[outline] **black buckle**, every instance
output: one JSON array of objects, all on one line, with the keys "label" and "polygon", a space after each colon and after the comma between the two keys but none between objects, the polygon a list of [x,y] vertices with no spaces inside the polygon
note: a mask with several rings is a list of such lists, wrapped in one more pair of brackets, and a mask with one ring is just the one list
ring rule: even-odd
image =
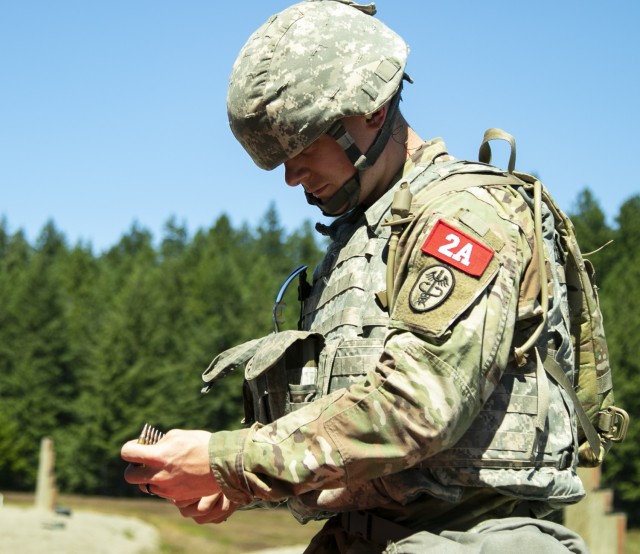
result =
[{"label": "black buckle", "polygon": [[370,542],[384,547],[390,541],[399,541],[413,534],[415,531],[400,524],[384,519],[369,512],[359,511],[346,512],[341,514],[340,521],[346,532]]},{"label": "black buckle", "polygon": [[342,513],[342,525],[348,533],[362,538],[368,541],[372,540],[371,539],[372,518],[371,514],[363,511],[354,511],[350,512]]}]

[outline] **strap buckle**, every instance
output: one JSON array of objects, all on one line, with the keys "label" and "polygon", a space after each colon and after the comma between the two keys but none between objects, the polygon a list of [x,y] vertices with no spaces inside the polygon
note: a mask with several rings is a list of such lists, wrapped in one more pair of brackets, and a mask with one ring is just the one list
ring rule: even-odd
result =
[{"label": "strap buckle", "polygon": [[605,440],[617,443],[622,442],[626,436],[629,424],[629,415],[625,410],[615,406],[609,406],[606,410],[599,413],[598,426],[602,436]]},{"label": "strap buckle", "polygon": [[359,511],[346,512],[342,514],[342,525],[349,533],[364,539],[367,540],[371,540],[372,520],[371,514],[367,512],[358,510]]},{"label": "strap buckle", "polygon": [[387,520],[367,511],[358,510],[340,514],[340,523],[347,533],[384,547],[390,541],[396,542],[409,536],[415,532],[415,531],[400,524]]}]

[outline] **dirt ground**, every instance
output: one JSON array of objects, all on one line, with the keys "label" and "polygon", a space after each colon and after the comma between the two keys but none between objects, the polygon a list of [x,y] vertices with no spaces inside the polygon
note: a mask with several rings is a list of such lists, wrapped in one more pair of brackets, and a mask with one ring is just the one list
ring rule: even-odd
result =
[{"label": "dirt ground", "polygon": [[[81,510],[75,510],[68,515],[45,511],[30,507],[5,506],[0,506],[0,554],[155,554],[160,551],[159,544],[159,535],[155,527],[139,520],[139,519]],[[305,547],[288,547],[262,551],[254,554],[301,554]]]},{"label": "dirt ground", "polygon": [[0,507],[0,554],[151,554],[158,551],[159,537],[155,528],[139,520],[119,516],[80,511],[75,511],[68,516],[30,508],[6,506]]}]

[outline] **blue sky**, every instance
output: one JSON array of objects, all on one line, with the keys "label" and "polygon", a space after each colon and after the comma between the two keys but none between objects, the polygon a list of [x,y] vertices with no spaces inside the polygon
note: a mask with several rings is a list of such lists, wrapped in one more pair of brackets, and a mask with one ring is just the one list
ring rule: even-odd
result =
[{"label": "blue sky", "polygon": [[[280,0],[245,0],[236,2],[147,0],[0,0],[0,216],[4,216],[11,232],[22,229],[33,242],[46,221],[52,220],[72,245],[81,240],[99,252],[116,244],[135,222],[161,239],[163,226],[172,216],[192,233],[227,213],[234,225],[256,225],[273,202],[287,231],[295,229],[305,220],[319,220],[317,209],[307,206],[300,191],[283,185],[281,168],[268,173],[256,168],[232,136],[226,120],[225,94],[232,61],[250,34],[270,15],[292,3]],[[407,71],[416,83],[406,86],[402,111],[421,137],[443,136],[453,156],[475,159],[484,129],[499,126],[515,135],[518,145],[518,169],[539,174],[564,210],[571,210],[580,190],[590,188],[612,223],[623,201],[640,192],[640,174],[635,170],[639,149],[640,2],[629,0],[609,2],[563,0],[530,2],[485,1],[378,0],[378,16],[406,39],[411,49]],[[501,148],[496,148],[496,163],[507,164]]]}]

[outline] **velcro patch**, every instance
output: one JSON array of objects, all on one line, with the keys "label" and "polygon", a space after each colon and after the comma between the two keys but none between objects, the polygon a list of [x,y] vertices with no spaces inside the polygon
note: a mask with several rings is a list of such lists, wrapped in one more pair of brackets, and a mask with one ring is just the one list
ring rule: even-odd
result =
[{"label": "velcro patch", "polygon": [[446,263],[467,274],[478,277],[483,274],[494,255],[494,250],[467,234],[442,220],[438,220],[421,248],[422,251]]}]

